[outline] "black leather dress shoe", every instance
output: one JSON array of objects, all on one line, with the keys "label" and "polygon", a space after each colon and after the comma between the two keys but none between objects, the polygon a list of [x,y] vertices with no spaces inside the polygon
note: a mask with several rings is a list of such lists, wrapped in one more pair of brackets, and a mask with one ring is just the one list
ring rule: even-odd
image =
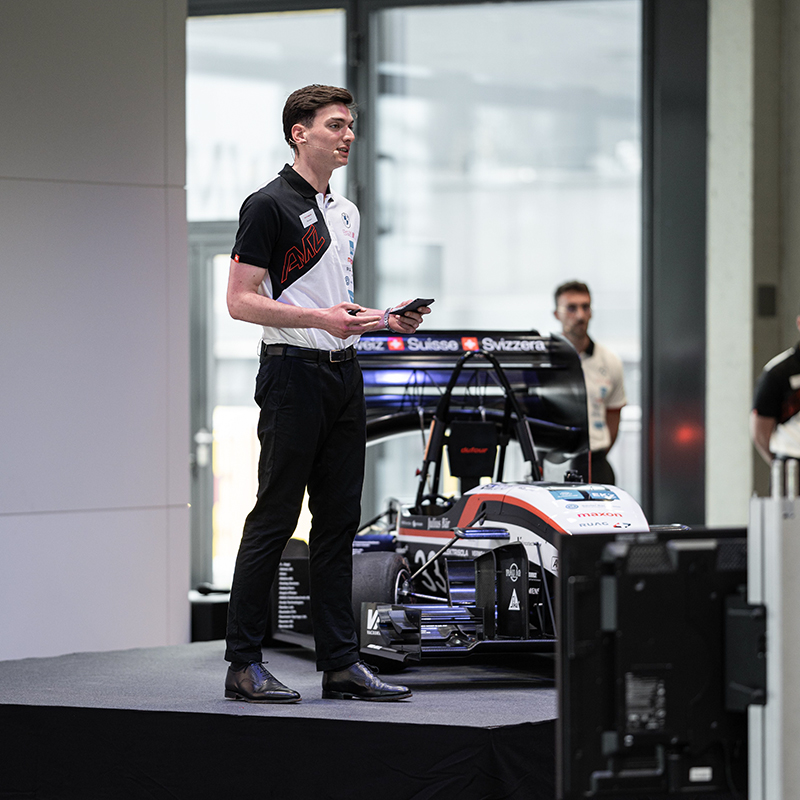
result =
[{"label": "black leather dress shoe", "polygon": [[294,703],[300,701],[301,697],[299,693],[285,686],[273,676],[266,668],[264,663],[251,663],[240,669],[235,669],[232,665],[228,670],[225,682],[225,698],[255,703]]},{"label": "black leather dress shoe", "polygon": [[367,665],[362,662],[358,662],[342,670],[324,672],[322,682],[322,698],[327,699],[348,699],[378,701],[388,701],[404,699],[411,696],[412,692],[405,686],[388,684],[376,676]]}]

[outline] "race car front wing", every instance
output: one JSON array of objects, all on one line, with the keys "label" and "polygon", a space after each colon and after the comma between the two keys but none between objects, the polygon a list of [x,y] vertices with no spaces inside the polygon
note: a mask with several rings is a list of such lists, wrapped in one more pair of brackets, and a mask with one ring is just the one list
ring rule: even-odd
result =
[{"label": "race car front wing", "polygon": [[[475,653],[544,652],[552,651],[556,634],[551,616],[546,613],[544,594],[538,575],[529,580],[527,555],[523,544],[512,543],[487,551],[473,561],[447,560],[450,586],[450,602],[430,604],[393,604],[366,602],[362,604],[361,625],[361,653],[364,658],[404,664],[420,661],[425,657],[467,656]],[[468,580],[464,576],[474,564],[474,591],[469,599]],[[452,597],[464,598],[454,603]]]}]

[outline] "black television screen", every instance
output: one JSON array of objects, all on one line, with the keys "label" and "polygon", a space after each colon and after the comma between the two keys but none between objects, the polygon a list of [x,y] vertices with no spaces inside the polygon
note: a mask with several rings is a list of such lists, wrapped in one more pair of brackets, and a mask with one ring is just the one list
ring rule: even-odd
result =
[{"label": "black television screen", "polygon": [[557,677],[559,688],[559,717],[557,727],[557,781],[559,798],[657,798],[677,796],[711,798],[743,798],[747,792],[747,704],[725,695],[731,667],[726,665],[726,626],[737,608],[746,608],[746,530],[666,530],[635,534],[596,534],[562,537],[559,560]]}]

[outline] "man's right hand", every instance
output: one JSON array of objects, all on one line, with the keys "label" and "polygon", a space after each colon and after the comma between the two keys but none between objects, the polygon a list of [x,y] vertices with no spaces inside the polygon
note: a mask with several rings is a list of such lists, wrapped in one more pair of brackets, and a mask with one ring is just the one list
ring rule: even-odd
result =
[{"label": "man's right hand", "polygon": [[369,314],[368,310],[356,304],[344,302],[332,307],[320,310],[320,322],[319,327],[337,338],[344,339],[354,335],[361,335],[367,330],[374,328],[374,323],[382,323],[382,315]]}]

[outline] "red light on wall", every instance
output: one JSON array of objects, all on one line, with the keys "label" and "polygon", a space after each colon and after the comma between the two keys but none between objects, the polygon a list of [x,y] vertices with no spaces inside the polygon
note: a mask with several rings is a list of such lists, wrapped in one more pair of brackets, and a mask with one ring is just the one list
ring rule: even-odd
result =
[{"label": "red light on wall", "polygon": [[704,436],[704,432],[703,428],[697,425],[689,424],[683,424],[674,429],[673,439],[676,444],[686,447],[694,445],[702,441]]}]

